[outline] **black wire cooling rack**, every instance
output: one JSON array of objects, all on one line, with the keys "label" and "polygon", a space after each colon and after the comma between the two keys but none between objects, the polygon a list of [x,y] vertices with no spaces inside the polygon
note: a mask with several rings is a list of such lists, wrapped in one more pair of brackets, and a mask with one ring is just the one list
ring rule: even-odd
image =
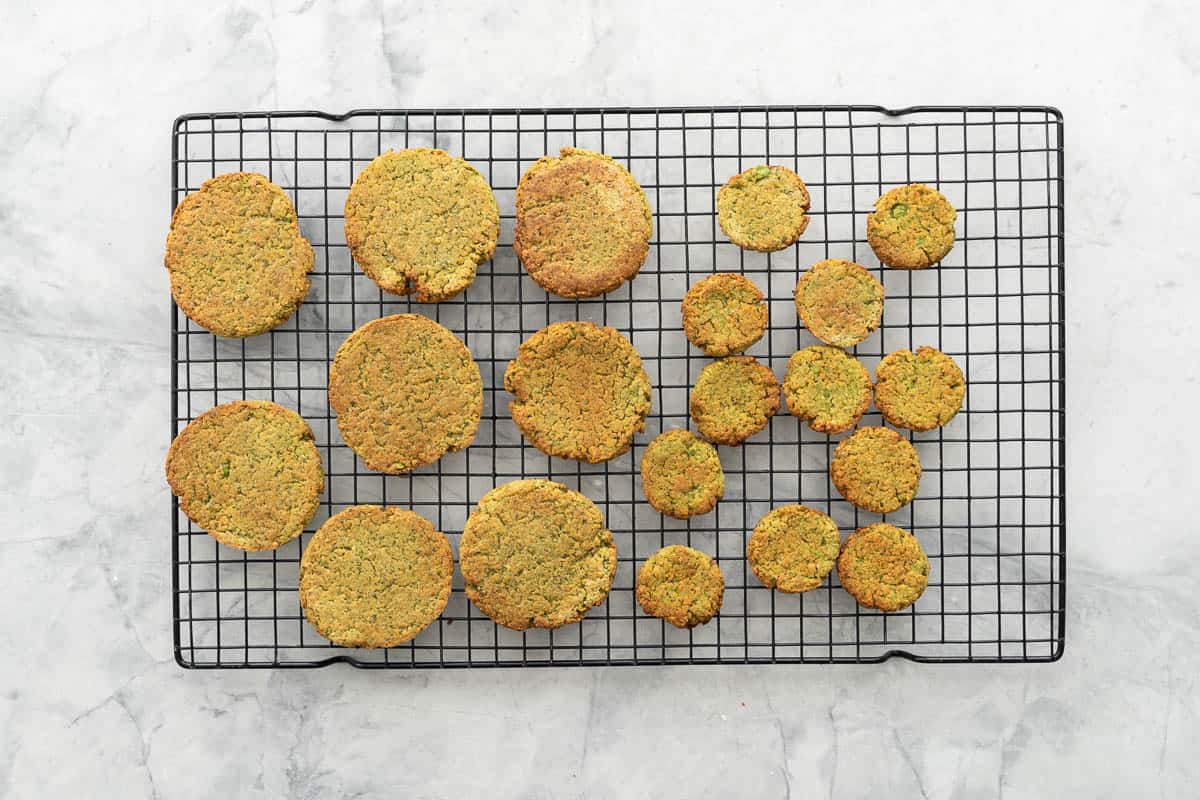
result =
[{"label": "black wire cooling rack", "polygon": [[[190,523],[172,502],[173,609],[175,657],[185,667],[298,667],[343,662],[369,667],[805,662],[873,662],[897,655],[918,661],[1052,661],[1064,647],[1065,568],[1063,147],[1061,114],[1052,108],[985,107],[887,108],[813,107],[353,111],[342,116],[308,112],[190,114],[177,119],[173,130],[171,208],[208,178],[229,171],[260,171],[289,192],[317,256],[312,291],[295,316],[274,332],[244,340],[215,338],[172,307],[172,436],[208,407],[239,398],[271,399],[297,411],[312,425],[328,475],[320,511],[301,537],[273,552],[248,554],[225,548]],[[745,567],[744,544],[757,519],[777,505],[801,502],[831,514],[844,534],[880,518],[843,502],[830,483],[826,470],[836,439],[814,433],[784,412],[740,448],[720,447],[727,494],[713,513],[685,522],[663,517],[643,502],[638,465],[647,442],[661,430],[688,426],[687,391],[708,360],[681,332],[680,301],[690,284],[715,271],[741,271],[762,288],[770,303],[769,334],[748,351],[783,376],[790,353],[815,341],[798,321],[791,294],[800,273],[827,256],[866,264],[884,283],[887,295],[881,328],[853,350],[870,370],[885,352],[929,343],[953,356],[969,378],[965,406],[945,429],[911,435],[925,469],[916,500],[885,519],[914,532],[931,558],[930,586],[914,607],[891,615],[860,608],[832,578],[822,588],[797,596],[768,591]],[[548,477],[580,490],[600,506],[617,543],[619,564],[611,597],[576,626],[518,633],[497,626],[467,602],[456,571],[453,595],[442,618],[410,643],[384,651],[334,648],[308,625],[297,602],[298,562],[311,535],[329,515],[359,502],[411,507],[457,541],[472,504],[494,486],[522,477]],[[409,475],[385,476],[369,471],[342,442],[325,398],[328,364],[343,338],[370,319],[406,310],[429,315],[464,339],[480,366],[485,386],[484,416],[473,446]],[[502,210],[500,247],[469,289],[450,301],[428,306],[383,293],[354,265],[344,242],[342,208],[353,176],[388,148],[435,147],[466,158],[491,182]],[[537,158],[568,144],[606,152],[627,166],[645,189],[655,213],[650,255],[636,279],[601,298],[577,301],[548,296],[525,275],[512,250],[514,191],[521,173]],[[652,413],[631,452],[604,464],[587,465],[548,457],[523,441],[508,414],[502,374],[523,339],[552,321],[581,318],[617,327],[637,346],[654,385]],[[789,166],[803,177],[812,195],[812,221],[798,245],[770,255],[740,250],[721,235],[714,212],[716,190],[732,175],[764,161]],[[922,271],[883,270],[865,242],[865,217],[883,190],[912,181],[935,185],[959,209],[956,246],[939,267]],[[724,605],[712,623],[684,632],[644,614],[634,601],[635,568],[659,547],[686,542],[716,557],[727,581]],[[882,424],[873,409],[862,424]]]}]

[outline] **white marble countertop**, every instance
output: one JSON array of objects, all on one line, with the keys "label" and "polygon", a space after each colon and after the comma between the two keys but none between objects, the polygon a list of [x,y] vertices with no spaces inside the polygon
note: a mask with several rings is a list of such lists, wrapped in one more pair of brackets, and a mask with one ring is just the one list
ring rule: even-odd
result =
[{"label": "white marble countertop", "polygon": [[[430,4],[391,8],[363,2],[192,3],[183,13],[135,2],[49,7],[7,1],[0,12],[0,387],[0,583],[5,589],[0,625],[0,797],[794,797],[1187,796],[1200,784],[1200,634],[1200,536],[1180,502],[1196,491],[1197,438],[1179,433],[1196,387],[1194,295],[1200,288],[1190,234],[1200,216],[1200,162],[1196,156],[1200,10],[1184,1],[1067,8],[1015,1],[989,10],[944,0],[919,11],[914,4],[870,3],[851,18],[830,1],[701,9],[693,4]],[[1067,119],[1069,586],[1066,656],[1049,665],[769,667],[368,672],[341,667],[314,671],[184,672],[172,659],[163,459],[168,435],[168,289],[161,259],[169,181],[169,126],[182,112],[257,108],[766,103],[1009,103],[1058,105]]]}]

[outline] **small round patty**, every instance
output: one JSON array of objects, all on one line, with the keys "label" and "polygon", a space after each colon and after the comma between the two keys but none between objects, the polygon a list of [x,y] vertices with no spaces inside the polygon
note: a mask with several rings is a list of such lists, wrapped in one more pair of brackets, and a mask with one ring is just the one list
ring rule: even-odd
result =
[{"label": "small round patty", "polygon": [[308,620],[320,634],[336,644],[348,647],[380,648],[391,647],[413,639],[441,615],[450,597],[453,566],[451,547],[447,537],[421,516],[409,510],[364,505],[349,508],[328,519],[318,530],[303,553],[299,575],[300,603]]},{"label": "small round patty", "polygon": [[244,400],[218,405],[197,417],[173,440],[166,458],[166,477],[186,516],[223,545],[246,551],[260,551],[276,548],[298,536],[316,512],[324,485],[324,472],[311,428],[298,414],[273,402]]},{"label": "small round patty", "polygon": [[722,229],[734,244],[747,249],[765,252],[778,251],[796,242],[807,227],[810,196],[804,183],[796,173],[782,166],[758,165],[733,176],[719,191],[717,198],[718,219]]},{"label": "small round patty", "polygon": [[714,361],[703,368],[690,395],[690,413],[701,435],[713,442],[729,445],[737,445],[764,428],[780,406],[780,387],[772,371],[751,356],[735,356]]},{"label": "small round patty", "polygon": [[662,433],[648,445],[641,462],[641,471],[644,492],[650,505],[662,513],[675,518],[684,519],[710,512],[724,493],[724,474],[716,449],[686,430],[678,429]]},{"label": "small round patty", "polygon": [[916,602],[927,586],[930,567],[929,560],[914,535],[887,523],[876,523],[857,530],[846,539],[837,560],[839,578],[842,585],[861,605],[890,612],[902,609]]},{"label": "small round patty", "polygon": [[840,538],[836,523],[827,515],[803,505],[787,505],[772,510],[758,522],[747,544],[747,560],[756,577],[767,587],[790,593],[806,592],[821,586],[833,568],[839,552]]},{"label": "small round patty", "polygon": [[607,155],[578,148],[563,147],[559,157],[547,156],[540,158],[521,177],[515,194],[516,220],[513,249],[531,278],[547,291],[568,298],[593,297],[614,289],[637,274],[648,253],[652,227],[652,213],[647,197],[630,172]]},{"label": "small round patty", "polygon": [[961,370],[951,357],[932,347],[922,346],[914,353],[906,349],[887,354],[876,367],[876,404],[886,421],[894,425],[918,431],[926,431],[947,424],[960,410],[965,394],[965,380]]},{"label": "small round patty", "polygon": [[535,447],[550,455],[593,463],[606,461],[629,450],[635,433],[642,431],[651,406],[651,384],[636,350],[626,337],[615,329],[588,322],[564,321],[544,327],[520,345],[517,358],[510,362],[504,376],[505,389],[515,396],[509,407],[514,423]]},{"label": "small round patty", "polygon": [[689,289],[682,302],[682,319],[684,331],[689,341],[710,356],[719,357],[740,353],[762,338],[768,325],[768,311],[761,292],[753,282],[744,276],[733,273],[717,273],[698,282]]},{"label": "small round patty", "polygon": [[279,326],[294,313],[311,288],[308,274],[314,267],[314,251],[300,233],[296,210],[284,190],[257,173],[231,173],[212,178],[178,204],[171,219],[164,262],[170,278],[172,296],[181,310],[193,321],[216,335],[241,338],[260,334]]},{"label": "small round patty", "polygon": [[921,474],[921,468],[916,449],[908,440],[893,430],[882,427],[863,427],[841,441],[835,450],[830,466],[830,476],[839,493],[848,501],[859,508],[878,513],[890,513],[909,503],[915,497]]},{"label": "small round patty", "polygon": [[438,149],[409,149],[386,152],[373,160],[356,177],[345,202],[345,236],[355,262],[384,290],[403,296],[415,292],[418,302],[436,302],[455,296],[473,282],[479,264],[493,257],[499,232],[499,208],[490,187],[481,174],[467,162]]},{"label": "small round patty", "polygon": [[875,209],[867,218],[867,240],[881,262],[889,266],[907,269],[920,269],[928,267],[942,260],[954,246],[956,211],[943,194],[921,183],[894,188],[876,200]]},{"label": "small round patty", "polygon": [[795,291],[795,302],[799,316],[808,330],[817,338],[828,344],[840,347],[849,347],[859,343],[879,327],[884,306],[884,289],[881,283],[862,266],[849,261],[838,259],[828,259],[816,263],[799,279]]},{"label": "small round patty", "polygon": [[783,386],[783,394],[790,412],[795,416],[806,421],[812,430],[828,434],[841,433],[852,429],[867,410],[871,401],[871,380],[866,368],[856,359],[839,348],[829,346],[815,345],[798,351],[791,356]]},{"label": "small round patty", "polygon": [[589,609],[603,602],[610,591],[618,561],[611,533],[605,527],[600,509],[585,496],[561,484],[546,480],[531,479],[509,482],[485,494],[469,517],[459,543],[460,565],[468,598],[487,616],[509,629],[554,628],[581,620]]},{"label": "small round patty", "polygon": [[466,346],[449,330],[419,314],[398,314],[374,320],[355,330],[337,350],[329,374],[329,400],[345,443],[360,456],[370,469],[396,475],[436,461],[443,455],[467,447],[473,439],[482,414],[483,394],[481,374]]},{"label": "small round patty", "polygon": [[725,585],[723,576],[717,563],[705,553],[682,545],[670,545],[659,550],[648,559],[638,571],[636,582],[636,598],[646,613],[662,619],[679,628],[690,628],[710,621],[721,607]]}]

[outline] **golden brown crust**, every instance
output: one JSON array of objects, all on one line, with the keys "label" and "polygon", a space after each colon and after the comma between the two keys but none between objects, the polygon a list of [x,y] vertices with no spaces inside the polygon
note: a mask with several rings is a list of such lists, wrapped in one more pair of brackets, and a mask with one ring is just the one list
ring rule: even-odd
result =
[{"label": "golden brown crust", "polygon": [[329,400],[345,443],[360,456],[370,469],[391,474],[403,473],[436,461],[446,453],[463,449],[472,442],[482,414],[483,394],[481,375],[467,348],[452,332],[432,320],[416,314],[399,314],[378,319],[361,326],[339,347],[329,371]]},{"label": "golden brown crust", "polygon": [[656,437],[647,447],[641,463],[641,472],[644,492],[650,505],[662,513],[680,519],[701,515],[712,510],[724,492],[724,474],[716,449],[686,430],[678,429],[665,432]]},{"label": "golden brown crust", "polygon": [[345,236],[355,262],[386,291],[401,295],[415,292],[418,302],[439,302],[459,293],[474,281],[478,265],[493,256],[499,232],[499,208],[485,178],[467,162],[438,149],[389,150],[375,159],[356,176],[345,203]]},{"label": "golden brown crust", "polygon": [[735,356],[717,360],[705,366],[692,390],[689,401],[690,413],[701,435],[713,442],[729,445],[738,445],[765,427],[780,406],[780,387],[772,371],[751,356]]},{"label": "golden brown crust", "polygon": [[920,269],[928,267],[942,260],[954,246],[956,210],[941,193],[923,184],[914,184],[894,188],[876,200],[875,209],[867,218],[867,241],[881,261],[888,266],[907,269]]},{"label": "golden brown crust", "polygon": [[799,316],[809,331],[825,343],[840,347],[850,347],[867,338],[880,324],[884,302],[884,290],[882,284],[861,265],[839,259],[826,259],[815,264],[799,279],[795,291],[795,302]]},{"label": "golden brown crust", "polygon": [[719,357],[740,353],[762,338],[768,326],[768,311],[761,292],[754,283],[743,275],[732,273],[717,273],[698,282],[689,289],[682,302],[682,321],[685,334],[690,341],[710,356]]},{"label": "golden brown crust", "polygon": [[830,476],[835,486],[845,499],[860,508],[878,513],[890,513],[909,503],[915,497],[920,480],[921,468],[916,449],[908,440],[893,430],[882,427],[862,427],[838,444],[830,464]]},{"label": "golden brown crust", "polygon": [[222,544],[242,550],[258,551],[276,548],[299,535],[316,512],[324,485],[324,474],[311,428],[298,414],[272,402],[244,400],[227,403],[208,410],[190,423],[172,442],[166,458],[166,477],[173,493],[180,498],[180,508],[194,522]]},{"label": "golden brown crust", "polygon": [[516,215],[513,249],[532,279],[549,292],[565,297],[592,297],[613,290],[637,274],[648,253],[652,227],[652,213],[646,195],[631,174],[608,155],[566,146],[559,157],[545,156],[533,164],[520,179],[515,195]]},{"label": "golden brown crust", "polygon": [[899,610],[915,603],[927,587],[930,568],[928,559],[916,538],[908,532],[887,523],[877,523],[859,529],[849,536],[843,546],[837,560],[839,579],[844,588],[862,605],[889,612]]},{"label": "golden brown crust", "polygon": [[584,496],[557,482],[533,479],[509,482],[486,493],[469,516],[459,544],[460,565],[468,598],[487,616],[510,629],[553,628],[580,621],[591,608],[603,602],[611,589],[617,563],[616,549],[598,507]]},{"label": "golden brown crust", "polygon": [[548,325],[520,345],[517,358],[509,363],[504,380],[506,390],[515,396],[509,407],[514,422],[533,445],[549,455],[595,463],[608,460],[629,450],[635,433],[642,431],[651,405],[651,384],[633,344],[615,329],[586,322],[567,321]]},{"label": "golden brown crust", "polygon": [[294,205],[281,188],[257,173],[228,173],[205,181],[198,191],[185,197],[173,212],[164,261],[170,277],[172,295],[177,305],[190,319],[216,335],[241,338],[260,334],[280,325],[292,315],[310,290],[308,274],[314,266],[314,250],[301,234]]},{"label": "golden brown crust", "polygon": [[828,434],[841,433],[852,429],[867,410],[871,401],[871,381],[868,371],[858,360],[836,347],[816,345],[797,351],[790,359],[783,387],[783,394],[790,412],[795,416],[806,421],[812,430]]},{"label": "golden brown crust", "polygon": [[354,506],[333,516],[322,525],[303,552],[299,575],[300,603],[308,620],[320,634],[336,644],[348,647],[389,648],[413,639],[440,616],[450,597],[453,563],[450,542],[431,523],[412,511],[374,506]]},{"label": "golden brown crust", "polygon": [[822,585],[832,570],[839,552],[840,538],[836,523],[827,515],[802,505],[787,505],[772,510],[757,523],[747,545],[747,560],[756,577],[766,586],[783,592],[794,593],[809,591]]},{"label": "golden brown crust", "polygon": [[680,545],[671,545],[658,550],[639,568],[636,584],[636,598],[646,613],[662,619],[679,628],[689,628],[708,622],[719,610],[723,601],[724,579],[717,563],[705,553]]},{"label": "golden brown crust", "polygon": [[953,359],[935,348],[920,346],[915,354],[907,349],[896,351],[885,356],[876,367],[877,390],[876,403],[885,420],[894,425],[918,431],[926,431],[947,424],[960,410],[965,393],[965,380],[962,372]]},{"label": "golden brown crust", "polygon": [[807,227],[810,196],[803,182],[795,172],[782,166],[758,165],[734,176],[719,190],[717,198],[718,219],[722,229],[734,244],[747,249],[765,252],[778,251],[796,242]]}]

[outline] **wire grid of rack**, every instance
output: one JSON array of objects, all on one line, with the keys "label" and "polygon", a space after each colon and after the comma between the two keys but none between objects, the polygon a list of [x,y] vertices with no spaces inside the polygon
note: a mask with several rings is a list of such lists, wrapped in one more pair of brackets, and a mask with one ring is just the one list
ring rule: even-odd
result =
[{"label": "wire grid of rack", "polygon": [[[214,404],[241,398],[271,399],[298,411],[312,425],[328,476],[320,510],[301,537],[271,553],[244,553],[219,546],[171,504],[175,658],[186,667],[294,667],[346,662],[363,667],[436,667],[693,663],[870,662],[898,656],[920,661],[1051,661],[1064,647],[1065,568],[1063,147],[1061,114],[1047,107],[836,107],[440,110],[191,114],[178,118],[173,129],[171,207],[213,175],[236,170],[261,172],[288,191],[317,254],[312,290],[295,317],[271,333],[239,341],[212,336],[172,307],[172,435]],[[826,469],[837,439],[814,433],[783,411],[740,448],[720,447],[727,495],[713,513],[684,522],[661,516],[643,501],[638,464],[647,442],[662,430],[688,426],[688,389],[708,360],[681,332],[680,301],[690,284],[715,271],[741,271],[765,291],[771,316],[768,334],[748,351],[783,376],[790,353],[815,341],[798,321],[791,294],[797,279],[812,263],[829,256],[864,263],[884,283],[887,295],[881,328],[853,350],[870,370],[885,352],[929,343],[955,357],[969,380],[964,409],[943,429],[911,435],[925,469],[916,500],[884,519],[914,532],[931,559],[930,587],[912,608],[888,615],[860,607],[838,586],[836,571],[820,589],[792,596],[761,587],[744,563],[745,540],[757,520],[774,506],[800,502],[832,515],[844,534],[881,517],[854,509],[833,490]],[[458,573],[446,613],[414,641],[386,650],[335,649],[308,625],[297,602],[298,563],[304,546],[327,517],[355,503],[395,505],[418,511],[457,542],[473,503],[494,486],[523,477],[548,477],[580,490],[599,505],[616,540],[619,563],[611,596],[576,626],[519,633],[497,626],[467,602]],[[484,416],[473,446],[406,476],[371,473],[343,443],[325,398],[328,365],[339,344],[357,327],[380,316],[410,311],[430,316],[462,337],[481,367],[485,390]],[[462,296],[425,306],[381,292],[353,263],[344,242],[342,208],[353,176],[381,151],[435,146],[467,159],[491,182],[503,219],[497,253]],[[649,256],[637,278],[603,297],[577,301],[549,296],[527,277],[512,251],[514,189],[521,174],[537,157],[575,145],[608,153],[624,164],[644,187],[656,216]],[[521,341],[550,322],[581,318],[616,327],[638,347],[654,386],[652,411],[630,454],[591,466],[546,456],[525,442],[509,418],[502,374]],[[799,244],[771,255],[740,250],[723,236],[715,219],[715,192],[731,175],[765,161],[800,173],[812,195],[811,223]],[[865,242],[865,217],[883,190],[912,181],[934,185],[959,209],[956,246],[940,266],[918,272],[882,268]],[[681,631],[641,612],[632,592],[637,568],[652,552],[669,543],[687,543],[716,557],[728,584],[720,614],[708,625]],[[882,424],[874,408],[861,424]]]}]

